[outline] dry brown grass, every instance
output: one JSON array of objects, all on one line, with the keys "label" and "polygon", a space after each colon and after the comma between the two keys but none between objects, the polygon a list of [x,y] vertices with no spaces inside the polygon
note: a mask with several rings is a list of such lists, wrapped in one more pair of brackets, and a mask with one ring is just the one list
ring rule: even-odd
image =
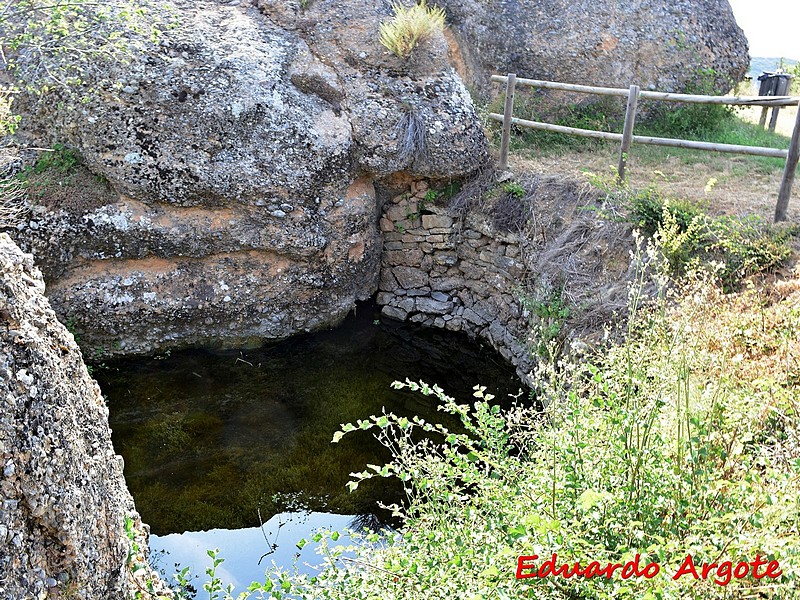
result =
[{"label": "dry brown grass", "polygon": [[[682,151],[671,154],[663,151],[657,158],[646,148],[633,145],[627,167],[628,182],[635,189],[645,188],[654,183],[669,196],[688,199],[707,204],[711,215],[759,215],[768,221],[772,220],[782,175],[782,170],[766,168],[744,156]],[[512,156],[510,161],[513,171],[550,175],[559,173],[586,178],[586,173],[614,174],[618,160],[618,148],[607,144],[593,151],[572,151],[535,157]],[[800,178],[796,179],[789,205],[788,217],[790,222],[800,223]]]}]

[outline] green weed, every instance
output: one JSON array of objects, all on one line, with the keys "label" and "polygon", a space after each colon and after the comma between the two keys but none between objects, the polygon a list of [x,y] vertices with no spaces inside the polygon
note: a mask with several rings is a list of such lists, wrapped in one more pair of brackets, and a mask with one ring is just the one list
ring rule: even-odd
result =
[{"label": "green weed", "polygon": [[81,157],[75,150],[60,144],[55,144],[51,152],[45,152],[32,168],[33,173],[40,174],[49,170],[53,170],[63,175],[71,174],[81,163]]},{"label": "green weed", "polygon": [[737,290],[748,277],[758,274],[772,272],[786,261],[792,254],[791,241],[800,230],[797,226],[772,225],[757,217],[710,217],[703,205],[685,200],[666,199],[654,186],[639,192],[621,189],[620,194],[630,213],[630,219],[647,235],[653,236],[674,274],[682,274],[699,267],[715,273],[723,287],[728,292]]}]

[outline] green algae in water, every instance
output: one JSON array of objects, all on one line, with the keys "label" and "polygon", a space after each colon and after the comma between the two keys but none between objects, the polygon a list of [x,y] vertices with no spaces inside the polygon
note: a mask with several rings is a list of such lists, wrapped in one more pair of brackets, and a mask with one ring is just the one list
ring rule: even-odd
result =
[{"label": "green algae in water", "polygon": [[355,433],[332,445],[331,438],[340,425],[385,410],[408,416],[415,415],[454,426],[452,418],[436,410],[435,399],[390,388],[392,381],[409,378],[438,384],[462,402],[471,402],[473,385],[486,385],[500,399],[519,392],[520,384],[513,371],[498,355],[461,335],[392,322],[377,322],[377,308],[364,304],[337,329],[296,338],[249,351],[181,351],[162,359],[128,359],[110,364],[96,375],[109,405],[114,449],[125,458],[125,476],[140,513],[156,534],[224,528],[231,529],[255,526],[282,511],[307,510],[356,515],[380,515],[376,502],[400,502],[403,488],[395,479],[370,480],[350,494],[345,487],[350,472],[389,460],[388,452],[367,432]]}]

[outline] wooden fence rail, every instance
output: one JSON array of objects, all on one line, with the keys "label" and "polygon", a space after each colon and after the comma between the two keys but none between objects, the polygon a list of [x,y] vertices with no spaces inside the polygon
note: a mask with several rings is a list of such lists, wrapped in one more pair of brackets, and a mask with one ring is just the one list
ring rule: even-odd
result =
[{"label": "wooden fence rail", "polygon": [[[627,161],[632,143],[781,158],[786,160],[775,212],[775,222],[785,220],[795,173],[800,157],[800,98],[784,96],[759,97],[710,96],[643,91],[633,84],[629,89],[588,86],[519,78],[513,72],[507,76],[492,75],[491,81],[506,84],[504,114],[489,113],[489,118],[503,123],[503,130],[500,154],[500,169],[507,169],[511,125],[585,137],[590,137],[620,142],[620,154],[618,168],[618,180],[624,181]],[[638,99],[645,99],[671,102],[773,107],[788,106],[798,106],[798,113],[788,150],[762,147],[748,146],[633,135]],[[623,133],[613,133],[562,126],[513,117],[514,94],[517,85],[574,92],[623,97],[628,99]]]}]

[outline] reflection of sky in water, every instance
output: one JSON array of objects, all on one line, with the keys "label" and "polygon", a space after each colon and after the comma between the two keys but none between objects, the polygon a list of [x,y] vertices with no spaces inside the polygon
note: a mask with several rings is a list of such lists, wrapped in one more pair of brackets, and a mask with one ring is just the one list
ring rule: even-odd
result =
[{"label": "reflection of sky in water", "polygon": [[373,432],[355,432],[333,445],[330,440],[342,424],[387,411],[410,418],[413,414],[457,429],[457,419],[438,410],[435,398],[391,387],[391,382],[409,377],[441,385],[461,402],[471,402],[475,384],[487,385],[500,401],[519,389],[519,381],[500,356],[460,335],[382,320],[377,306],[365,303],[338,328],[241,351],[185,350],[155,360],[150,357],[110,361],[96,375],[107,401],[114,449],[124,457],[126,480],[140,514],[155,534],[252,527],[276,514],[303,510],[378,517],[385,523],[390,515],[378,510],[377,502],[392,503],[403,501],[402,485],[394,478],[377,478],[363,483],[353,494],[346,487],[351,472],[361,470],[367,464],[383,464],[392,457],[373,437]]},{"label": "reflection of sky in water", "polygon": [[[207,550],[219,549],[219,556],[225,560],[217,569],[217,574],[222,581],[223,587],[233,584],[237,592],[241,592],[253,581],[263,582],[265,570],[273,563],[284,568],[291,568],[298,555],[297,566],[301,571],[310,572],[323,561],[315,551],[317,545],[309,542],[301,551],[295,544],[302,538],[308,539],[316,530],[324,528],[342,531],[350,525],[353,516],[313,512],[309,513],[282,513],[274,516],[261,527],[234,530],[218,529],[201,532],[189,532],[162,536],[152,535],[150,539],[151,554],[156,558],[158,566],[166,572],[169,579],[176,570],[173,565],[178,562],[181,568],[189,566],[192,574],[200,576],[192,579],[192,583],[202,595],[202,585],[208,579],[204,572],[212,565],[212,559],[207,555]],[[349,543],[345,538],[340,538],[339,543]],[[271,544],[275,546],[274,551],[269,554]]]}]

